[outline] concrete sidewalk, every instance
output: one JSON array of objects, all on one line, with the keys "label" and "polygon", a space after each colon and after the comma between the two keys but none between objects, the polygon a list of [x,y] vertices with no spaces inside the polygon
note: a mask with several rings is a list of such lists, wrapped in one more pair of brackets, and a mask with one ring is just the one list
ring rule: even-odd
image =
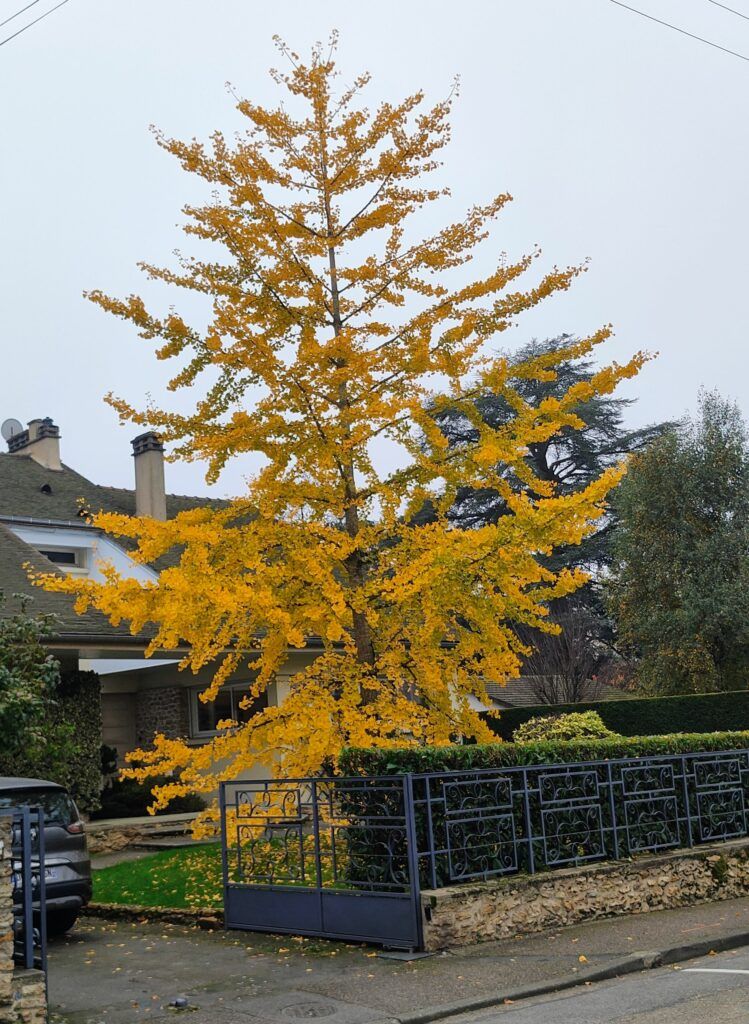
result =
[{"label": "concrete sidewalk", "polygon": [[332,1024],[355,1024],[394,1019],[410,1024],[451,1014],[478,1002],[487,1005],[519,996],[539,982],[554,988],[599,977],[601,972],[618,973],[650,965],[656,953],[679,948],[681,960],[690,953],[683,948],[697,944],[718,949],[749,942],[749,898],[601,921],[534,936],[479,945],[411,961],[387,958],[374,948],[311,940],[208,931],[144,920],[132,923],[86,919],[66,938],[50,945],[50,994],[53,1024],[131,1024],[143,1020],[174,1019],[181,1011],[169,1008],[170,1001],[184,997],[191,1006],[184,1019],[192,1024],[277,1024],[304,1017],[324,1017]]}]

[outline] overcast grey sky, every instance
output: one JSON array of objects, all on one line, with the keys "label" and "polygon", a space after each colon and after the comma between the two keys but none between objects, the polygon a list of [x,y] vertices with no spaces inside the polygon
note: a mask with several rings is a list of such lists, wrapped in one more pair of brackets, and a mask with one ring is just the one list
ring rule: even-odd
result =
[{"label": "overcast grey sky", "polygon": [[[266,69],[280,62],[271,39],[278,32],[298,51],[340,28],[340,67],[347,77],[365,68],[373,72],[372,101],[425,87],[430,98],[442,98],[456,73],[463,81],[454,116],[454,142],[444,157],[455,196],[449,213],[500,191],[511,191],[516,200],[500,222],[495,241],[512,256],[541,243],[545,265],[591,260],[590,270],[570,291],[521,319],[503,341],[513,348],[533,336],[588,332],[611,321],[617,332],[607,354],[621,360],[641,346],[661,354],[625,392],[640,398],[632,422],[676,416],[694,405],[699,386],[716,387],[749,410],[747,363],[747,248],[749,236],[749,65],[602,0],[383,0],[368,4],[337,0],[71,0],[58,11],[0,49],[1,210],[0,225],[0,419],[51,415],[61,428],[63,461],[101,483],[132,486],[131,435],[101,399],[110,388],[138,405],[148,392],[161,401],[165,371],[134,331],[81,298],[83,289],[98,287],[118,296],[145,289],[135,261],[166,262],[184,237],[177,227],[182,204],[196,197],[197,183],[154,143],[147,126],[153,122],[173,136],[188,137],[243,127],[224,82],[257,101],[273,103],[277,94]],[[631,0],[632,5],[749,56],[749,23],[705,0]],[[207,494],[199,465],[168,466],[169,490]],[[236,494],[248,465],[233,465],[214,490]],[[56,0],[40,0],[31,12],[0,29],[2,38]],[[24,5],[27,0],[0,0],[0,22]],[[731,6],[749,15],[749,0],[732,0]]]}]

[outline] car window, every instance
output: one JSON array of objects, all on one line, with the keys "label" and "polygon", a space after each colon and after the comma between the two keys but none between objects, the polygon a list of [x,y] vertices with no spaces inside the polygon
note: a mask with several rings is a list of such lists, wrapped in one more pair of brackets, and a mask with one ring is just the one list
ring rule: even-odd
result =
[{"label": "car window", "polygon": [[0,791],[0,809],[9,809],[25,805],[41,806],[45,815],[46,824],[60,824],[66,826],[79,819],[75,805],[70,797],[66,792],[59,790],[29,789],[8,791]]}]

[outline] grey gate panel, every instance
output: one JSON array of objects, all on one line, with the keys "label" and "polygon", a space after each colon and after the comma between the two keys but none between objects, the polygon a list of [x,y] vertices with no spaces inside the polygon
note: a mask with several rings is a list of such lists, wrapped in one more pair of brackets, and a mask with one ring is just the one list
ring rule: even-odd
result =
[{"label": "grey gate panel", "polygon": [[398,948],[418,948],[421,943],[419,886],[415,847],[412,787],[409,775],[391,778],[319,778],[223,783],[221,791],[222,848],[224,861],[225,921],[228,928],[298,934],[374,942]]}]

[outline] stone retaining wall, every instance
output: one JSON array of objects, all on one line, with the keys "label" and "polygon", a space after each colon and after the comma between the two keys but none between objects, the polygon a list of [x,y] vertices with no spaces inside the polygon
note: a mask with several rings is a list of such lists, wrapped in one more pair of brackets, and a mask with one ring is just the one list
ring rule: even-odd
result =
[{"label": "stone retaining wall", "polygon": [[149,841],[191,835],[191,825],[196,815],[192,813],[187,814],[151,816],[144,818],[129,818],[105,820],[89,822],[86,826],[88,849],[91,854],[101,854],[115,852],[130,847],[139,847],[148,846]]},{"label": "stone retaining wall", "polygon": [[13,959],[13,911],[11,881],[11,818],[0,818],[0,1024],[44,1024],[47,1020],[46,992],[43,972],[34,970],[16,970]]},{"label": "stone retaining wall", "polygon": [[515,876],[422,892],[422,906],[425,949],[431,951],[514,936],[578,923],[586,920],[647,912],[749,895],[749,840],[743,839],[717,845],[645,856],[631,861],[617,861],[547,872],[532,876]]}]

